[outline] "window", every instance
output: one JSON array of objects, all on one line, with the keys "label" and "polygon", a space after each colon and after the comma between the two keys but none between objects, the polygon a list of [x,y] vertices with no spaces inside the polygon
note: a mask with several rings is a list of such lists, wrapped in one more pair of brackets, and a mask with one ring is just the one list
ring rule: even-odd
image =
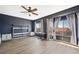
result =
[{"label": "window", "polygon": [[65,16],[60,18],[62,19],[59,21],[58,27],[61,28],[69,28],[69,23],[66,17]]},{"label": "window", "polygon": [[41,32],[41,21],[36,21],[36,32]]},{"label": "window", "polygon": [[62,18],[61,16],[61,19],[58,24],[58,26],[56,30],[56,32],[57,34],[68,35],[70,34],[69,23],[66,17],[67,16],[63,16]]}]

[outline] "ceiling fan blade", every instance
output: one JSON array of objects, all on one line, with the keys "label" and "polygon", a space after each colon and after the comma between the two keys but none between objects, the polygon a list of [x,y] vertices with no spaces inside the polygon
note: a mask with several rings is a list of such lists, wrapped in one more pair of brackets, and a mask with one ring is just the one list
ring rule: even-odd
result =
[{"label": "ceiling fan blade", "polygon": [[34,9],[30,11],[33,11],[31,12],[37,11],[37,8]]},{"label": "ceiling fan blade", "polygon": [[28,11],[28,9],[26,7],[22,6],[21,5],[22,8]]},{"label": "ceiling fan blade", "polygon": [[35,13],[31,12],[33,13],[32,14],[37,15],[39,14]]},{"label": "ceiling fan blade", "polygon": [[20,12],[23,13],[29,13],[25,11],[22,11],[24,12]]}]

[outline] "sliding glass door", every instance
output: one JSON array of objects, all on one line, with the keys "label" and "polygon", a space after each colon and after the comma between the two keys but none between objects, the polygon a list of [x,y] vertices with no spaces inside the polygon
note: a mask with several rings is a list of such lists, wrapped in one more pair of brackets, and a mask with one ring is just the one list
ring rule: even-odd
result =
[{"label": "sliding glass door", "polygon": [[57,28],[55,29],[56,37],[57,40],[62,40],[68,42],[70,42],[71,35],[71,31],[69,26],[69,22],[66,17],[67,16],[62,16],[56,25],[57,25]]}]

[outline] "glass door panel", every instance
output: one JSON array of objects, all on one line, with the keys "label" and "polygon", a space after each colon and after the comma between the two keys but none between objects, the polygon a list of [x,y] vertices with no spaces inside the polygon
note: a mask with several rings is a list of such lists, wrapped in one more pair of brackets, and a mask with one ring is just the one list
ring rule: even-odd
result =
[{"label": "glass door panel", "polygon": [[62,18],[61,16],[60,22],[59,20],[58,25],[55,31],[56,35],[56,39],[58,40],[62,40],[68,42],[70,42],[71,35],[71,31],[69,27],[69,23],[66,17],[67,16],[63,16]]}]

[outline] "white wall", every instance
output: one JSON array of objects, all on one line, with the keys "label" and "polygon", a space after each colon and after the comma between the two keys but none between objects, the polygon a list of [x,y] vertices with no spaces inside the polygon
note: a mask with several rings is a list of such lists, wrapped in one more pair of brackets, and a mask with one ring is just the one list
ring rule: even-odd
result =
[{"label": "white wall", "polygon": [[[31,20],[30,19],[32,20],[40,18],[54,13],[67,9],[76,5],[29,5],[33,8],[31,9],[37,8],[38,10],[34,12],[38,14],[38,16],[32,14],[31,18],[30,16],[27,15],[29,14],[23,13],[20,12],[26,11],[19,5],[0,5],[0,13],[6,14],[19,17],[27,19]],[[26,7],[28,7],[27,5]]]}]

